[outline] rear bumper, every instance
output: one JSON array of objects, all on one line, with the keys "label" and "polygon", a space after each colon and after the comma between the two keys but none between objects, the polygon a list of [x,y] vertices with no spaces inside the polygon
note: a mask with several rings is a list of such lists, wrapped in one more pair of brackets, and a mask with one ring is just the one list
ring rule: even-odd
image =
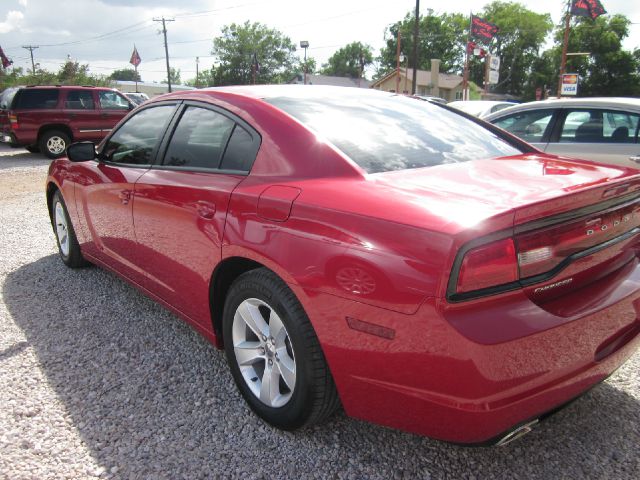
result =
[{"label": "rear bumper", "polygon": [[17,142],[15,142],[15,138],[11,135],[3,132],[1,133],[0,134],[0,142],[9,144],[13,145]]},{"label": "rear bumper", "polygon": [[[453,314],[442,300],[430,299],[413,315],[404,315],[318,293],[305,292],[313,300],[305,305],[318,334],[347,414],[376,423],[452,442],[468,444],[489,442],[518,425],[536,418],[572,400],[606,378],[628,359],[640,347],[640,322],[637,317],[640,304],[640,269],[636,262],[625,272],[626,278],[596,306],[569,317],[559,317],[536,305],[520,291],[475,302],[472,308]],[[391,339],[348,328],[346,316],[385,327],[385,333],[394,332]]]}]

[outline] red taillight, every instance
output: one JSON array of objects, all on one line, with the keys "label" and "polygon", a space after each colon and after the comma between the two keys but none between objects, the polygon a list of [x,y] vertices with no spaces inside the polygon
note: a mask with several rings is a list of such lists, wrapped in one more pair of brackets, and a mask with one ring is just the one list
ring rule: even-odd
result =
[{"label": "red taillight", "polygon": [[543,229],[517,235],[515,239],[518,253],[518,260],[521,278],[526,278],[548,272],[572,255],[608,241],[625,233],[639,225],[640,216],[636,210],[637,206],[632,205],[605,212],[597,213],[571,222],[553,226]]},{"label": "red taillight", "polygon": [[501,240],[477,247],[470,250],[465,254],[459,270],[456,289],[456,293],[463,293],[511,283],[518,280],[518,267],[514,242],[511,238]]},{"label": "red taillight", "polygon": [[8,114],[8,119],[12,128],[15,129],[19,128],[18,127],[18,119],[16,114]]}]

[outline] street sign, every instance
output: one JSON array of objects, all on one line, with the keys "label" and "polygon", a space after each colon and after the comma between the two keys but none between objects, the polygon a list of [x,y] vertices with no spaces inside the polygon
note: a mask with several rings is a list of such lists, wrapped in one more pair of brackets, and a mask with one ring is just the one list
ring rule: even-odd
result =
[{"label": "street sign", "polygon": [[562,77],[561,95],[569,95],[573,96],[577,95],[578,86],[579,80],[579,74],[564,74]]},{"label": "street sign", "polygon": [[499,81],[499,72],[495,70],[490,70],[489,73],[489,84],[497,84]]},{"label": "street sign", "polygon": [[491,56],[490,59],[490,69],[493,70],[498,71],[500,66],[500,58],[496,56]]}]

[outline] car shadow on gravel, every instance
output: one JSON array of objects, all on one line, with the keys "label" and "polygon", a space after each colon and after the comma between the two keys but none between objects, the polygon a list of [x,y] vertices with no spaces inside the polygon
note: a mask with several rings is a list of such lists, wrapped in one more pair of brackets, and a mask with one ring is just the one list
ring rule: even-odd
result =
[{"label": "car shadow on gravel", "polygon": [[[553,478],[634,478],[640,468],[636,449],[640,439],[640,401],[614,385],[624,370],[551,418],[527,436],[503,448],[472,448],[460,447],[356,421],[340,413],[326,424],[294,433],[277,431],[258,420],[248,409],[234,387],[223,355],[183,322],[114,275],[95,268],[71,271],[53,254],[15,270],[7,276],[2,293],[11,317],[24,332],[29,348],[33,348],[48,382],[64,405],[85,444],[108,475],[112,470],[118,478],[209,478],[215,476],[253,478]],[[17,354],[27,345],[17,345],[3,354]]]}]

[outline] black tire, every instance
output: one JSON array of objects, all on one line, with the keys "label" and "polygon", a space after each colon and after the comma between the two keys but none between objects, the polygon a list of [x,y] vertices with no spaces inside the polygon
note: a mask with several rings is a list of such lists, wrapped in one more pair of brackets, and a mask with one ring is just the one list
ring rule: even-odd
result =
[{"label": "black tire", "polygon": [[[63,198],[60,191],[56,191],[52,199],[51,212],[51,220],[61,259],[69,268],[81,268],[91,265],[82,255],[78,241]],[[60,227],[63,220],[66,226],[66,239]],[[64,215],[64,219],[60,218],[59,215]]]},{"label": "black tire", "polygon": [[31,153],[38,153],[40,152],[40,148],[36,145],[30,145],[25,147],[26,150]]},{"label": "black tire", "polygon": [[57,130],[48,130],[41,134],[38,144],[40,151],[49,158],[53,159],[61,157],[66,153],[66,150],[70,143],[70,136],[64,132]]},{"label": "black tire", "polygon": [[[238,277],[231,286],[225,302],[223,320],[223,336],[227,358],[234,380],[245,400],[256,414],[271,425],[284,430],[293,430],[301,427],[320,423],[334,413],[340,404],[335,385],[313,327],[297,298],[284,282],[271,271],[263,268],[247,272]],[[264,402],[252,391],[239,366],[234,344],[234,318],[238,309],[246,301],[256,301],[265,303],[280,319],[284,328],[284,334],[288,340],[287,352],[292,352],[293,364],[295,368],[295,387],[291,390],[287,388],[282,374],[278,389],[290,390],[288,400],[281,406],[271,406]],[[260,306],[260,313],[267,324],[273,323],[272,317]],[[264,349],[263,372],[267,367],[269,348]],[[279,361],[274,341],[275,358],[273,362],[275,372],[276,361],[283,362],[282,353]],[[249,366],[259,371],[261,359]],[[240,323],[250,336],[251,332],[245,324]],[[258,381],[258,376],[250,381]],[[277,371],[282,371],[279,365]]]}]

